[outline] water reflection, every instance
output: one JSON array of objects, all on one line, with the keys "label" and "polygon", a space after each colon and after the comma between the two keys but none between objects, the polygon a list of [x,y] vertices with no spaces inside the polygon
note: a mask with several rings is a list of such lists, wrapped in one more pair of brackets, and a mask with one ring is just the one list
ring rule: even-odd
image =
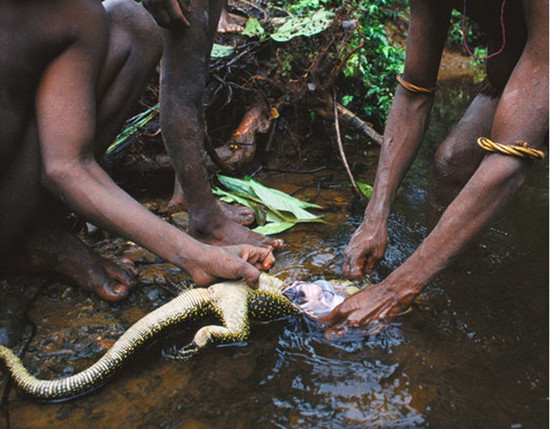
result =
[{"label": "water reflection", "polygon": [[[335,342],[325,341],[317,324],[301,319],[286,328],[279,339],[279,356],[275,369],[275,373],[283,373],[288,380],[288,390],[282,391],[272,399],[277,410],[273,416],[273,424],[277,427],[356,427],[393,425],[410,427],[423,422],[422,415],[411,405],[412,397],[408,389],[409,380],[392,351],[403,343],[403,338],[397,326],[392,326],[382,334],[375,337]],[[269,379],[274,380],[274,375],[270,374]]]}]

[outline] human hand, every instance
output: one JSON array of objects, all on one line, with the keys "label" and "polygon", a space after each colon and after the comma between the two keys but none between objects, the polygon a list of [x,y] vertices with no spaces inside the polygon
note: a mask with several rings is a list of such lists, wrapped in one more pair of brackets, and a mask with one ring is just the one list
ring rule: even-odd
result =
[{"label": "human hand", "polygon": [[221,279],[244,279],[249,286],[253,288],[257,288],[260,275],[260,270],[269,270],[273,265],[275,261],[271,247],[265,248],[257,247],[249,245],[240,245],[221,247],[207,245],[203,245],[204,247],[200,254],[200,259],[194,260],[186,264],[185,268],[190,274],[195,282],[200,286],[207,286]]},{"label": "human hand", "polygon": [[143,6],[146,8],[156,21],[159,26],[166,28],[174,26],[191,26],[185,15],[191,12],[190,4],[191,0],[142,0]]},{"label": "human hand", "polygon": [[385,223],[381,225],[371,222],[366,218],[352,236],[344,252],[344,259],[343,274],[349,278],[359,278],[373,269],[384,256],[387,245],[388,238],[387,229]]},{"label": "human hand", "polygon": [[329,339],[344,336],[349,328],[358,328],[362,331],[368,334],[379,333],[383,328],[383,321],[396,316],[403,314],[416,296],[416,293],[405,292],[404,288],[381,283],[376,285],[372,285],[349,297],[329,314],[320,318],[319,322],[328,324],[329,326],[325,331],[325,336]]}]

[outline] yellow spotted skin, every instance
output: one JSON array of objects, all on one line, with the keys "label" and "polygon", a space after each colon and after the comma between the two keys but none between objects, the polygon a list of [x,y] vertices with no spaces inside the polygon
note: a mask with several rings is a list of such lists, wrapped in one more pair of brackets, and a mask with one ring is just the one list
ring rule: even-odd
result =
[{"label": "yellow spotted skin", "polygon": [[199,351],[209,344],[223,344],[246,341],[250,334],[249,318],[267,321],[288,316],[296,313],[294,306],[282,293],[285,283],[262,272],[260,279],[260,287],[256,290],[251,289],[243,282],[226,282],[213,285],[206,289],[197,288],[185,291],[171,301],[148,314],[130,327],[96,363],[79,373],[66,378],[55,380],[41,380],[31,375],[10,348],[0,345],[0,360],[5,366],[18,390],[26,396],[35,400],[47,402],[58,402],[78,397],[91,391],[100,386],[120,368],[136,350],[156,337],[165,329],[187,322],[196,321],[213,314],[220,320],[220,325],[204,326],[197,331],[191,344],[185,347],[172,358],[177,359],[185,359]]}]

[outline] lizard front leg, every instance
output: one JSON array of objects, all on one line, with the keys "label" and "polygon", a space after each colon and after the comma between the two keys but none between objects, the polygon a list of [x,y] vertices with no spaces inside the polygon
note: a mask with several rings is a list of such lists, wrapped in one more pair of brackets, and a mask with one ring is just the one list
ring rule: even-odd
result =
[{"label": "lizard front leg", "polygon": [[213,311],[220,321],[222,325],[207,325],[198,330],[191,343],[176,351],[171,355],[166,357],[175,360],[186,360],[195,355],[210,344],[227,344],[246,341],[249,337],[250,331],[248,312],[248,301],[251,290],[245,284],[237,283],[227,282],[214,285],[208,289],[211,297],[211,303]]}]

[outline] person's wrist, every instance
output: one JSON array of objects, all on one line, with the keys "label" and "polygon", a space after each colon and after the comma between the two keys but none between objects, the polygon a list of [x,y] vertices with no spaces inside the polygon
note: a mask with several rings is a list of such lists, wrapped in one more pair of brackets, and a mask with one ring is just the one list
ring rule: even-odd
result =
[{"label": "person's wrist", "polygon": [[399,302],[410,302],[415,299],[416,296],[420,294],[423,289],[424,285],[418,281],[418,277],[413,274],[402,275],[398,269],[388,276],[382,283],[386,287],[391,288],[396,297]]},{"label": "person's wrist", "polygon": [[206,251],[205,247],[210,247],[190,237],[186,237],[186,240],[180,241],[176,257],[178,262],[175,264],[189,272],[190,268],[195,267],[200,264],[200,260],[204,258],[198,255],[206,255]]}]

